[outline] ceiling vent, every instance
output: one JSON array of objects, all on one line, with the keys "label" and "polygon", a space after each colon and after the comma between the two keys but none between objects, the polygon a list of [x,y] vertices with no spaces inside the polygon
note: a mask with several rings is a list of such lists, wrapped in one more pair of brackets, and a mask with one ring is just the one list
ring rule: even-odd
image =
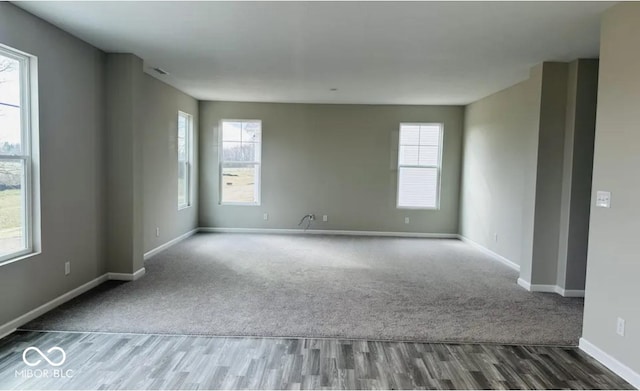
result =
[{"label": "ceiling vent", "polygon": [[162,75],[168,75],[168,72],[158,67],[153,67],[155,68],[151,68],[159,74]]}]

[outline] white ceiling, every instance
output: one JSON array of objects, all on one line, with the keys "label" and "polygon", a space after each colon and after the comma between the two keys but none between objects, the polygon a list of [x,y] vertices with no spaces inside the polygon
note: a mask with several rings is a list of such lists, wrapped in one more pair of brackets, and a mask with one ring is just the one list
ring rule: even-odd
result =
[{"label": "white ceiling", "polygon": [[304,2],[17,2],[18,6],[109,52],[132,52],[144,59],[146,67],[160,67],[171,73],[167,76],[155,76],[199,99],[208,100],[343,103],[432,104],[466,104],[525,79],[531,66],[547,60],[565,61],[599,56],[599,15],[613,3],[591,2]]}]

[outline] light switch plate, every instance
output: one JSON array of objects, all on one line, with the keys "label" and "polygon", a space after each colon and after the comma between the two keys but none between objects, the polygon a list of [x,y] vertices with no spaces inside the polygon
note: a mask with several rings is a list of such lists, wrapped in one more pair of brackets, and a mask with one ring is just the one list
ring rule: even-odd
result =
[{"label": "light switch plate", "polygon": [[596,200],[596,207],[606,208],[610,208],[611,206],[611,193],[606,191],[597,191]]}]

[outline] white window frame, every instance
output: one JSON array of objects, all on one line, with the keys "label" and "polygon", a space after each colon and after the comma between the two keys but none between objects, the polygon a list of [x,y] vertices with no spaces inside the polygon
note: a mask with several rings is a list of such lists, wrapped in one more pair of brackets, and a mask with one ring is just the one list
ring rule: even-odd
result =
[{"label": "white window frame", "polygon": [[[238,206],[261,206],[261,182],[262,160],[263,129],[261,119],[221,119],[219,125],[219,148],[218,153],[219,159],[219,205]],[[225,162],[223,159],[223,126],[225,122],[256,122],[260,124],[260,133],[259,152],[260,160],[255,162]],[[255,188],[256,202],[223,202],[223,169],[225,163],[237,164],[250,166],[252,165],[257,167],[257,170],[254,184]]]},{"label": "white window frame", "polygon": [[38,184],[39,172],[37,165],[39,152],[37,138],[37,58],[33,56],[5,45],[0,44],[0,55],[19,61],[20,71],[21,155],[0,155],[0,160],[11,160],[23,162],[22,195],[22,225],[25,248],[11,253],[0,256],[0,266],[26,258],[39,252],[36,248],[39,243],[35,242],[39,231],[38,224],[39,220],[38,195]]},{"label": "white window frame", "polygon": [[[398,139],[397,175],[396,196],[396,205],[397,209],[422,210],[440,210],[440,206],[442,161],[444,138],[444,123],[426,122],[404,122],[399,124]],[[437,165],[405,165],[400,163],[401,139],[402,126],[439,126],[438,159]],[[400,198],[400,168],[436,168],[437,172],[437,179],[436,202],[435,207],[424,207],[402,206],[399,204]]]},{"label": "white window frame", "polygon": [[[190,207],[192,204],[191,194],[193,165],[193,116],[190,114],[182,111],[178,111],[178,121],[176,131],[176,142],[179,137],[179,121],[181,117],[184,117],[186,121],[185,140],[185,154],[186,158],[185,165],[185,183],[183,184],[185,187],[185,203],[180,203],[178,196],[178,210],[181,210]],[[181,163],[178,150],[178,168]],[[179,174],[178,176],[178,183],[179,181]]]}]

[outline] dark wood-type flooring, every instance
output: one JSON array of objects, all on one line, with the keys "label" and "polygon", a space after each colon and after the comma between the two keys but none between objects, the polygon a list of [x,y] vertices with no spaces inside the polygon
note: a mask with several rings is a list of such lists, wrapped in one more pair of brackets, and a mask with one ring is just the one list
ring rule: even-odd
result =
[{"label": "dark wood-type flooring", "polygon": [[[474,344],[417,343],[329,339],[282,339],[124,334],[49,332],[18,331],[0,340],[0,388],[5,389],[531,389],[633,389],[628,383],[575,347],[525,346]],[[44,361],[31,368],[23,362],[23,351],[32,345],[44,352],[57,345],[66,351],[66,361],[57,368]],[[43,376],[38,370],[58,371],[71,377]],[[42,357],[31,350],[26,356],[31,364]],[[48,358],[56,364],[61,358],[60,352],[52,351]],[[40,376],[27,376],[29,369]]]}]

